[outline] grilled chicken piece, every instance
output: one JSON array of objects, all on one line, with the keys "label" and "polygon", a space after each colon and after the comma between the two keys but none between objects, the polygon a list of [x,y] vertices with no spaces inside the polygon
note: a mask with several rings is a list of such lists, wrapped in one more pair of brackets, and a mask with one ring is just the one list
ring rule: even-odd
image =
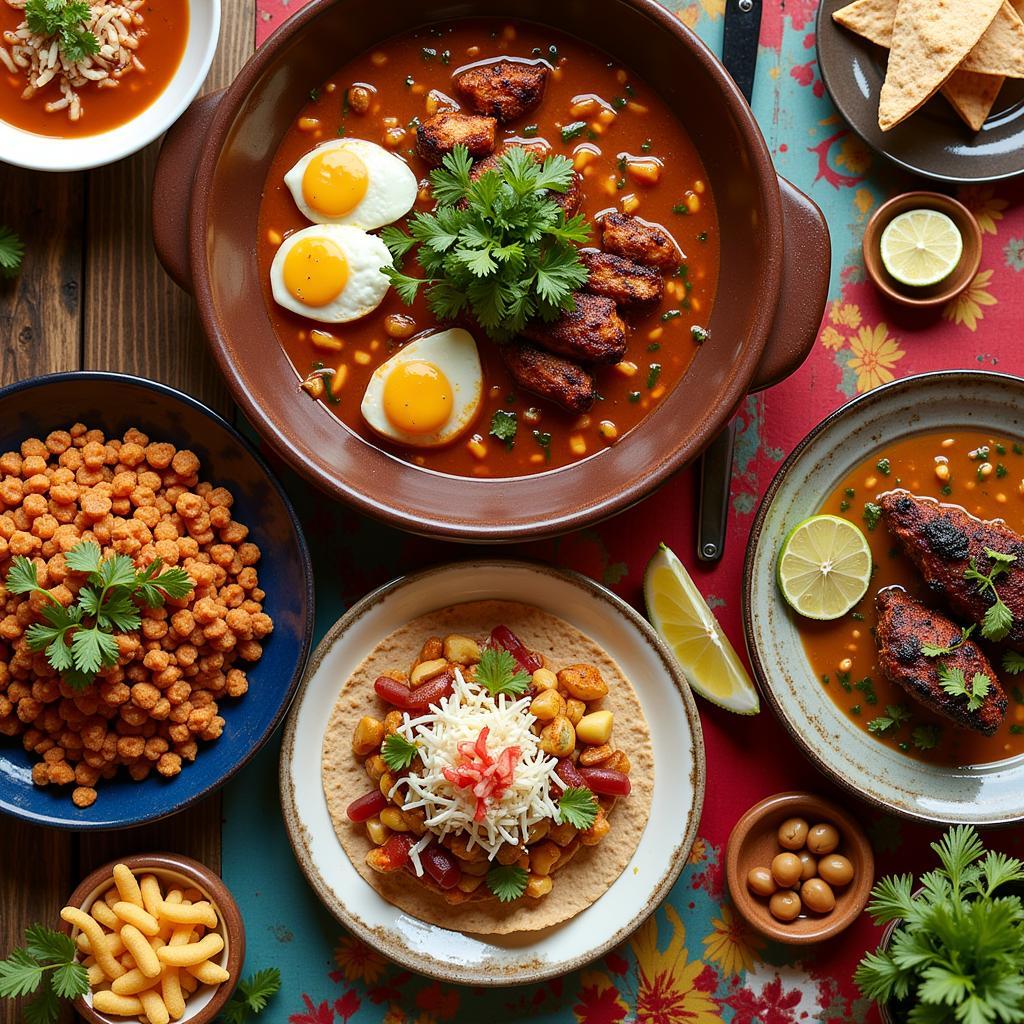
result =
[{"label": "grilled chicken piece", "polygon": [[539,104],[543,95],[549,69],[543,64],[503,59],[469,68],[455,78],[456,89],[466,100],[471,108],[479,114],[494,117],[504,123],[519,119]]},{"label": "grilled chicken piece", "polygon": [[608,252],[623,256],[641,263],[666,269],[674,269],[685,258],[670,233],[661,226],[631,215],[626,215],[613,212],[606,215],[599,223],[602,234],[602,248]]},{"label": "grilled chicken piece", "polygon": [[[582,181],[581,175],[574,171],[569,189],[564,194],[551,190],[550,196],[563,210],[567,219],[577,212],[582,204],[583,196],[581,187]],[[501,152],[485,158],[475,163],[471,171],[471,178],[475,180],[487,171],[497,169],[499,157],[508,149],[506,144]],[[538,147],[520,147],[526,148],[537,158],[541,158],[547,154]],[[518,142],[511,145],[519,146]]]},{"label": "grilled chicken piece", "polygon": [[661,299],[664,289],[664,279],[659,271],[624,257],[594,249],[582,249],[579,257],[590,274],[585,288],[588,292],[606,297],[623,306],[632,306],[655,303]]},{"label": "grilled chicken piece", "polygon": [[625,327],[613,301],[607,297],[574,292],[575,310],[561,314],[559,318],[549,323],[539,320],[529,322],[523,332],[526,337],[554,353],[583,362],[607,364],[619,362],[625,353],[627,343]]},{"label": "grilled chicken piece", "polygon": [[464,144],[473,158],[485,157],[493,151],[495,144],[497,122],[493,118],[453,111],[441,111],[419,124],[416,134],[416,150],[423,159],[433,165],[439,165],[446,154],[451,152],[457,144]]},{"label": "grilled chicken piece", "polygon": [[[930,609],[898,587],[888,587],[879,592],[875,601],[879,616],[876,634],[880,667],[889,680],[899,685],[924,706],[959,726],[991,736],[998,730],[1007,709],[1007,698],[989,661],[978,645],[968,639],[959,644],[951,654],[931,658],[925,657],[921,649],[923,642],[940,648],[957,645],[962,635],[960,627],[942,614]],[[976,673],[988,676],[990,687],[982,705],[974,711],[968,711],[968,697],[947,694],[939,680],[939,666],[962,671],[968,684]]]},{"label": "grilled chicken piece", "polygon": [[517,385],[576,413],[584,412],[590,409],[596,399],[596,387],[594,378],[578,364],[547,352],[528,343],[515,342],[502,346],[502,354],[505,364]]},{"label": "grilled chicken piece", "polygon": [[1001,523],[981,521],[960,508],[898,490],[879,497],[887,527],[916,566],[933,593],[941,597],[952,611],[966,620],[980,624],[993,601],[991,591],[983,590],[965,575],[973,559],[978,570],[985,575],[992,571],[993,561],[986,553],[986,549],[1015,556],[1018,560],[995,580],[996,591],[1014,617],[1004,643],[1024,652],[1024,538]]}]

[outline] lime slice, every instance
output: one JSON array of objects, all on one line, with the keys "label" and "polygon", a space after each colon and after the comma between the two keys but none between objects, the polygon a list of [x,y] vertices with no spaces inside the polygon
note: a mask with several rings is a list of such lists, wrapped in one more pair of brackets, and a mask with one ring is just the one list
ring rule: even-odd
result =
[{"label": "lime slice", "polygon": [[921,208],[904,212],[893,219],[883,231],[880,242],[882,261],[889,274],[897,281],[905,285],[919,287],[937,284],[949,276],[959,263],[963,250],[963,239],[954,221],[946,214],[930,209]]},{"label": "lime slice", "polygon": [[833,620],[845,615],[861,600],[868,588],[872,569],[872,557],[866,538],[859,528],[847,520],[831,515],[816,515],[801,522],[790,531],[783,543],[778,562],[777,575],[779,585],[786,602],[801,615],[818,620]]},{"label": "lime slice", "polygon": [[756,689],[734,649],[682,563],[672,551],[663,544],[647,565],[644,581],[644,594],[649,619],[675,656],[693,689],[712,702],[736,713],[750,715],[759,712],[759,699]]}]

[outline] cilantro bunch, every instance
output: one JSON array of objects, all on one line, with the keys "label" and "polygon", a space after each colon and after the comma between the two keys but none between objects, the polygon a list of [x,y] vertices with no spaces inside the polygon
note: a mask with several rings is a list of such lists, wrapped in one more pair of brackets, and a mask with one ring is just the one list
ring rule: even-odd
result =
[{"label": "cilantro bunch", "polygon": [[986,574],[979,569],[975,558],[971,559],[969,568],[963,573],[966,579],[977,584],[978,592],[991,598],[992,602],[984,615],[981,631],[983,637],[993,641],[1003,640],[1011,630],[1014,621],[1012,612],[1002,599],[995,586],[995,581],[1004,574],[1009,574],[1013,565],[1017,560],[1017,556],[1006,553],[1002,553],[986,547],[985,552],[991,563],[990,571]]},{"label": "cilantro bunch", "polygon": [[0,225],[0,277],[13,278],[17,276],[20,271],[25,251],[24,245],[17,233],[7,227]]},{"label": "cilantro bunch", "polygon": [[242,1024],[252,1016],[258,1015],[265,1009],[270,998],[281,989],[281,974],[278,968],[267,968],[255,972],[247,978],[239,982],[236,991],[225,1004],[218,1019],[221,1024]]},{"label": "cilantro bunch", "polygon": [[1006,893],[1006,885],[1024,882],[1024,865],[1018,859],[987,850],[972,827],[958,825],[932,846],[942,866],[921,876],[919,892],[915,893],[913,875],[887,877],[875,886],[868,909],[877,924],[899,922],[888,945],[864,956],[853,978],[864,995],[906,1011],[905,1018],[910,1024],[1011,1024],[1024,1020],[1024,906],[1018,894]]},{"label": "cilantro bunch", "polygon": [[6,585],[9,592],[17,595],[39,593],[46,599],[40,613],[43,621],[31,624],[25,634],[31,651],[45,651],[48,662],[73,689],[82,690],[93,681],[100,670],[118,662],[119,650],[115,633],[129,633],[141,626],[140,603],[150,607],[161,606],[167,597],[180,600],[192,592],[193,582],[185,570],[176,567],[161,572],[163,564],[158,557],[145,570],[137,571],[131,558],[119,554],[103,560],[101,548],[93,541],[81,541],[65,554],[68,570],[88,575],[74,602],[66,608],[45,589],[39,586],[36,565],[26,556],[15,556],[8,571]]},{"label": "cilantro bunch", "polygon": [[515,146],[498,159],[497,167],[471,179],[473,162],[465,146],[458,146],[444,157],[442,166],[430,174],[436,210],[411,217],[408,233],[392,225],[380,232],[398,267],[405,256],[414,251],[426,277],[412,277],[393,267],[384,268],[402,301],[409,305],[423,286],[431,311],[442,321],[470,313],[490,337],[500,341],[516,335],[532,317],[552,321],[562,312],[574,308],[573,292],[584,285],[588,275],[580,260],[576,246],[588,242],[590,231],[582,214],[568,218],[550,193],[567,193],[575,174],[570,159],[560,155],[540,160],[527,149]]},{"label": "cilantro bunch", "polygon": [[25,11],[26,22],[31,32],[47,37],[58,36],[60,52],[69,63],[76,63],[97,54],[101,46],[95,34],[85,27],[85,22],[90,18],[91,8],[87,0],[27,0]]},{"label": "cilantro bunch", "polygon": [[35,923],[25,931],[25,946],[13,950],[5,960],[0,961],[0,997],[12,999],[38,992],[36,996],[23,1007],[23,1020],[28,1024],[53,1024],[58,1018],[61,1000],[75,998],[88,992],[90,987],[86,968],[77,959],[77,947],[69,936]]}]

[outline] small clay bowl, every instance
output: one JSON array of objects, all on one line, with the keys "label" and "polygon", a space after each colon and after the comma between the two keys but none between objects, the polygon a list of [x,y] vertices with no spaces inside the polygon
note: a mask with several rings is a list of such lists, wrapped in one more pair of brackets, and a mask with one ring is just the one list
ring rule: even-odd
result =
[{"label": "small clay bowl", "polygon": [[[218,986],[201,984],[186,1000],[186,1012],[177,1024],[210,1024],[217,1016],[237,986],[245,954],[245,933],[243,920],[236,904],[225,884],[211,869],[191,858],[173,853],[155,853],[130,856],[109,863],[93,872],[81,882],[66,903],[88,912],[95,900],[100,899],[112,885],[112,872],[115,864],[124,863],[138,876],[148,873],[156,875],[161,882],[161,888],[166,892],[168,882],[178,887],[199,889],[213,905],[221,922],[219,930],[225,941],[224,950],[214,959],[230,973],[230,979]],[[91,994],[75,999],[75,1010],[88,1024],[122,1024],[126,1018],[108,1016],[92,1009]],[[76,939],[79,932],[64,921],[62,930]]]},{"label": "small clay bowl", "polygon": [[[834,937],[847,928],[864,911],[874,880],[874,860],[871,846],[867,836],[851,816],[840,807],[811,793],[787,792],[769,797],[749,809],[735,825],[728,840],[726,855],[726,878],[734,905],[743,918],[756,929],[769,937],[785,944],[802,945]],[[830,913],[819,915],[804,909],[799,917],[791,922],[781,922],[770,914],[767,898],[757,896],[749,890],[746,880],[749,870],[759,866],[770,866],[773,857],[782,851],[777,838],[778,826],[791,817],[804,818],[810,827],[820,823],[830,823],[840,831],[841,841],[837,851],[850,860],[854,869],[854,878],[845,888],[834,887],[836,906]]]},{"label": "small clay bowl", "polygon": [[[865,267],[873,283],[889,298],[895,302],[913,308],[927,309],[948,303],[966,289],[979,270],[982,252],[982,234],[975,217],[962,203],[944,194],[927,191],[915,191],[896,196],[877,209],[866,227],[862,242]],[[963,250],[959,263],[947,278],[937,284],[920,288],[904,285],[893,278],[883,265],[880,248],[882,233],[895,217],[909,209],[929,208],[951,217],[960,232],[963,240]]]}]

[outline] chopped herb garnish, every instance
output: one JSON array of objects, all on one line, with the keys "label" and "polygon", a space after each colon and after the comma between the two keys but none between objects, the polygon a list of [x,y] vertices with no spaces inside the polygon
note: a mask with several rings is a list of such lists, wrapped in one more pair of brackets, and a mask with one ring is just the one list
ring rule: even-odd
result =
[{"label": "chopped herb garnish", "polygon": [[998,463],[995,470],[997,478],[1002,478],[1006,476],[1008,472],[1007,468],[1003,463]]},{"label": "chopped herb garnish", "polygon": [[57,37],[59,50],[69,64],[77,63],[100,52],[100,43],[96,35],[83,25],[91,17],[91,7],[88,0],[28,0],[24,9],[27,25],[33,33],[47,37]]},{"label": "chopped herb garnish", "polygon": [[840,502],[839,509],[841,512],[845,512],[849,510],[850,506],[850,502],[844,499]]},{"label": "chopped herb garnish", "polygon": [[25,251],[25,247],[18,235],[13,231],[0,225],[0,276],[8,278],[16,277],[20,271]]},{"label": "chopped herb garnish", "polygon": [[411,88],[412,85],[415,84],[415,78],[410,74],[405,78],[404,82],[406,86]]},{"label": "chopped herb garnish", "polygon": [[530,124],[522,127],[521,134],[525,137],[534,137],[538,134],[539,128],[538,124]]},{"label": "chopped herb garnish", "polygon": [[559,51],[556,45],[552,44],[548,46],[548,52],[549,58],[553,61],[557,62],[559,55]]},{"label": "chopped herb garnish", "polygon": [[1015,455],[1024,455],[1024,446],[1019,443],[1013,443],[1012,449]]},{"label": "chopped herb garnish", "polygon": [[496,865],[489,870],[486,877],[486,884],[491,891],[502,903],[511,902],[522,897],[526,890],[528,879],[528,873],[526,869],[515,865]]},{"label": "chopped herb garnish", "polygon": [[386,737],[381,747],[381,757],[391,771],[396,772],[409,768],[413,760],[417,756],[418,748],[415,743],[396,733],[392,733]]},{"label": "chopped herb garnish", "polygon": [[862,708],[860,704],[855,704],[850,709],[851,714],[859,716],[862,712]]},{"label": "chopped herb garnish", "polygon": [[865,616],[861,613],[856,611],[850,613],[853,620],[861,622],[865,621]]},{"label": "chopped herb garnish", "polygon": [[926,751],[932,749],[937,746],[941,736],[941,731],[940,727],[933,725],[921,725],[914,727],[911,733],[911,739],[915,747],[921,751]]},{"label": "chopped herb garnish", "polygon": [[693,325],[691,328],[691,336],[693,341],[698,345],[703,344],[709,339],[710,333],[705,327],[698,325]]},{"label": "chopped herb garnish", "polygon": [[504,443],[510,451],[514,446],[518,425],[517,414],[513,411],[499,409],[493,414],[489,433]]},{"label": "chopped herb garnish", "polygon": [[948,496],[952,494],[952,488],[950,484],[946,484],[941,488],[941,492],[944,496]]},{"label": "chopped herb garnish", "polygon": [[428,62],[434,60],[437,56],[437,50],[429,47],[424,47],[421,51],[421,55],[424,61]]},{"label": "chopped herb garnish", "polygon": [[661,319],[663,322],[667,322],[682,315],[680,310],[674,309],[670,309],[661,314]]},{"label": "chopped herb garnish", "polygon": [[623,109],[629,102],[627,98],[623,96],[614,96],[611,102],[613,107],[617,110]]},{"label": "chopped herb garnish", "polygon": [[647,347],[647,352],[655,352],[660,350],[661,346],[659,342],[652,342]]},{"label": "chopped herb garnish", "polygon": [[524,693],[529,687],[531,682],[531,675],[520,669],[513,655],[503,648],[485,647],[482,652],[476,671],[475,682],[487,689],[491,695],[508,694],[512,695]]},{"label": "chopped herb garnish", "polygon": [[1001,443],[996,443],[995,447],[997,454],[1001,456],[1005,455],[1007,451],[1005,445]]},{"label": "chopped herb garnish", "polygon": [[598,809],[597,799],[590,789],[578,787],[569,787],[559,796],[558,809],[558,824],[567,822],[580,830],[589,829],[595,821]]},{"label": "chopped herb garnish", "polygon": [[1016,651],[1005,651],[1002,657],[1002,666],[1004,671],[1011,675],[1015,676],[1024,673],[1024,654]]},{"label": "chopped herb garnish", "polygon": [[972,712],[977,710],[982,706],[991,686],[991,679],[983,673],[975,673],[969,684],[966,679],[965,674],[961,669],[941,664],[938,667],[938,679],[944,691],[951,696],[958,697],[962,696],[968,698],[967,711]]},{"label": "chopped herb garnish", "polygon": [[987,460],[991,449],[987,446],[981,446],[968,454],[970,459],[978,461],[983,461]]},{"label": "chopped herb garnish", "polygon": [[973,633],[976,627],[972,624],[970,627],[961,627],[961,636],[950,644],[946,646],[942,647],[926,643],[921,644],[921,653],[924,657],[931,658],[946,656],[953,653],[961,647],[970,637]]},{"label": "chopped herb garnish", "polygon": [[701,243],[705,243],[708,239],[708,232],[702,232],[697,235],[697,241]]},{"label": "chopped herb garnish", "polygon": [[657,383],[661,373],[662,368],[660,364],[652,363],[649,368],[649,372],[647,380],[647,385],[648,389],[653,389]]},{"label": "chopped herb garnish", "polygon": [[531,432],[535,441],[544,451],[546,462],[550,462],[551,456],[551,444],[552,436],[549,432],[545,432],[535,429]]},{"label": "chopped herb garnish", "polygon": [[236,990],[224,1006],[218,1019],[225,1024],[243,1024],[252,1015],[258,1015],[265,1009],[270,998],[281,989],[281,975],[278,968],[267,968],[256,972],[240,982]]},{"label": "chopped herb garnish", "polygon": [[844,495],[848,498],[853,498],[855,495],[855,488],[849,487],[844,490]]},{"label": "chopped herb garnish", "polygon": [[628,393],[628,400],[632,403],[638,403],[641,399],[641,392],[637,391],[632,391]]},{"label": "chopped herb garnish", "polygon": [[985,551],[992,563],[990,571],[987,575],[978,570],[976,559],[972,557],[969,568],[963,573],[966,579],[977,583],[979,592],[990,596],[994,603],[988,608],[983,619],[981,633],[986,639],[997,641],[1004,639],[1013,626],[1013,614],[1002,600],[995,588],[995,581],[1002,575],[1010,572],[1010,567],[1017,559],[1016,555],[998,552],[986,546]]},{"label": "chopped herb garnish", "polygon": [[685,203],[677,203],[672,206],[672,213],[680,215],[689,215],[689,209]]},{"label": "chopped herb garnish", "polygon": [[583,121],[577,121],[561,127],[561,137],[563,142],[569,142],[579,137],[587,129],[587,123]]},{"label": "chopped herb garnish", "polygon": [[312,88],[309,92],[309,98],[313,103],[317,102],[320,96],[320,90],[317,88]]},{"label": "chopped herb garnish", "polygon": [[877,462],[876,467],[884,476],[889,476],[891,472],[891,466],[889,458],[882,458]]},{"label": "chopped herb garnish", "polygon": [[1019,735],[1024,734],[1024,725],[1015,723],[1009,726],[1009,733],[1013,735]]},{"label": "chopped herb garnish", "polygon": [[847,692],[852,692],[853,689],[850,677],[850,672],[837,672],[837,680],[842,688]]},{"label": "chopped herb garnish", "polygon": [[911,712],[901,705],[891,705],[886,707],[886,714],[874,718],[867,723],[867,727],[870,732],[881,735],[900,727],[911,719]]},{"label": "chopped herb garnish", "polygon": [[882,510],[880,506],[873,502],[866,502],[864,506],[863,517],[868,530],[873,531],[876,527],[882,516]]},{"label": "chopped herb garnish", "polygon": [[869,676],[860,680],[854,684],[854,688],[864,694],[865,702],[869,705],[873,705],[877,704],[878,699],[875,692],[872,678]]},{"label": "chopped herb garnish", "polygon": [[642,152],[650,152],[653,146],[652,140],[650,138],[646,138],[641,144],[640,148]]}]

